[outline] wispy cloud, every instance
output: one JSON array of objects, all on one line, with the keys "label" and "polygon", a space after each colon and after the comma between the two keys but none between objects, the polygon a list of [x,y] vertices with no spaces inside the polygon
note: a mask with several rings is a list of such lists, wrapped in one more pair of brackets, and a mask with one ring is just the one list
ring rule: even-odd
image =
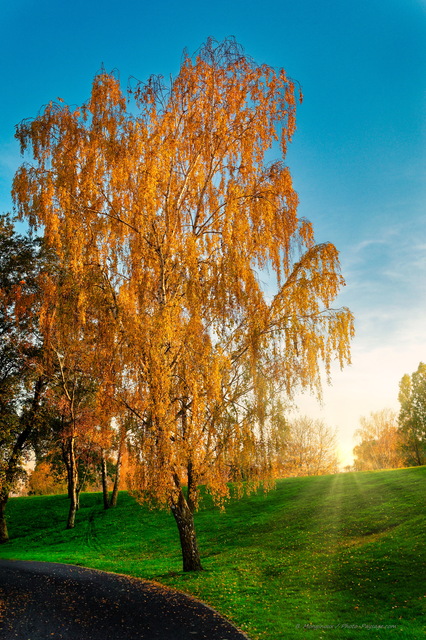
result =
[{"label": "wispy cloud", "polygon": [[347,285],[337,301],[349,307],[355,315],[356,334],[352,348],[352,365],[341,371],[336,367],[332,375],[332,386],[324,388],[323,402],[322,406],[307,394],[298,395],[299,411],[324,419],[330,426],[338,428],[340,447],[348,461],[354,446],[353,432],[359,427],[359,417],[387,407],[398,410],[398,384],[404,373],[413,373],[421,360],[426,361],[426,335],[424,319],[426,311],[426,221],[417,218],[409,224],[400,223],[384,230],[378,230],[377,236],[365,238],[355,244],[346,246],[342,252],[343,272]]}]

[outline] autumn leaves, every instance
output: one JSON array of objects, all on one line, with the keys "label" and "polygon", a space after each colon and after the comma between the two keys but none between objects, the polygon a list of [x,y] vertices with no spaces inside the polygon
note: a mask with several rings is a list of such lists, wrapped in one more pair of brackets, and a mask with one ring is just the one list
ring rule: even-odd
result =
[{"label": "autumn leaves", "polygon": [[[219,44],[209,40],[194,59],[185,56],[178,76],[166,87],[154,79],[123,94],[115,76],[103,72],[94,79],[91,99],[78,110],[52,103],[34,121],[22,123],[16,132],[23,148],[32,150],[34,164],[20,168],[14,182],[14,199],[20,215],[44,232],[46,242],[56,252],[59,267],[44,280],[42,326],[46,348],[68,360],[69,371],[76,368],[94,381],[104,424],[131,414],[134,418],[131,439],[139,470],[137,491],[141,499],[153,498],[171,507],[182,535],[190,529],[200,481],[220,500],[227,492],[227,481],[244,465],[244,476],[261,480],[271,474],[268,446],[271,431],[278,426],[276,403],[282,389],[291,395],[296,385],[319,388],[319,364],[338,357],[343,365],[348,360],[353,318],[347,309],[332,310],[330,306],[342,284],[337,253],[331,244],[315,246],[311,226],[297,218],[297,200],[288,170],[281,160],[268,165],[264,155],[279,138],[282,155],[294,131],[296,97],[294,85],[283,72],[254,64],[231,39]],[[268,268],[278,291],[269,302],[258,278],[258,270]],[[186,568],[200,568],[192,532],[185,541]]]}]

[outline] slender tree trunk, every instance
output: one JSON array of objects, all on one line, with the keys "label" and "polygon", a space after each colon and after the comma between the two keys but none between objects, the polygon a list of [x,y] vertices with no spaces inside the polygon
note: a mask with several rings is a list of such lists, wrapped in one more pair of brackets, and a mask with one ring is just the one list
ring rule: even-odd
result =
[{"label": "slender tree trunk", "polygon": [[175,483],[177,487],[177,492],[171,501],[171,510],[177,525],[179,533],[181,546],[183,563],[183,571],[202,571],[203,569],[198,548],[194,524],[193,513],[189,507],[182,490],[179,479],[175,476]]},{"label": "slender tree trunk", "polygon": [[8,542],[9,538],[5,513],[6,506],[9,496],[8,492],[2,491],[0,494],[0,544]]},{"label": "slender tree trunk", "polygon": [[104,509],[109,509],[109,494],[108,490],[107,471],[107,464],[104,450],[102,448],[101,455],[101,475],[102,479],[103,501]]},{"label": "slender tree trunk", "polygon": [[64,463],[66,468],[67,478],[67,495],[68,499],[71,499],[71,487],[72,483],[71,476],[71,470],[69,458],[69,445],[68,440],[61,443],[62,457]]},{"label": "slender tree trunk", "polygon": [[70,504],[67,522],[67,529],[72,529],[75,525],[75,517],[79,504],[79,496],[78,485],[77,468],[75,456],[75,438],[72,436],[68,438],[67,464],[68,482],[68,493],[70,500]]},{"label": "slender tree trunk", "polygon": [[110,500],[109,506],[112,508],[116,507],[118,498],[118,493],[120,480],[121,470],[121,460],[120,453],[117,460],[116,474],[115,475],[114,484]]},{"label": "slender tree trunk", "polygon": [[78,498],[76,489],[71,489],[71,496],[66,528],[71,529],[75,527],[75,517],[77,509]]},{"label": "slender tree trunk", "polygon": [[120,440],[118,452],[116,471],[113,489],[111,497],[109,506],[113,508],[117,505],[118,493],[121,473],[122,459],[123,452],[125,440],[125,432],[124,430]]},{"label": "slender tree trunk", "polygon": [[197,505],[197,497],[198,495],[197,491],[197,487],[194,473],[193,464],[190,460],[187,465],[187,477],[188,479],[187,494],[186,498],[188,506],[192,514],[195,512]]}]

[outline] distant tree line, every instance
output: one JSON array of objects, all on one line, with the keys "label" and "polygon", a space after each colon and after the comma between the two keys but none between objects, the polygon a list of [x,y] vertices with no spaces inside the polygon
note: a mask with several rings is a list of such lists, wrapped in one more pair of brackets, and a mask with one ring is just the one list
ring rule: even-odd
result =
[{"label": "distant tree line", "polygon": [[354,470],[369,470],[426,465],[426,365],[420,362],[417,370],[410,375],[405,373],[400,382],[399,391],[400,413],[386,409],[379,412],[372,412],[368,418],[361,418],[361,427],[356,431],[355,435],[359,442],[354,449]]}]

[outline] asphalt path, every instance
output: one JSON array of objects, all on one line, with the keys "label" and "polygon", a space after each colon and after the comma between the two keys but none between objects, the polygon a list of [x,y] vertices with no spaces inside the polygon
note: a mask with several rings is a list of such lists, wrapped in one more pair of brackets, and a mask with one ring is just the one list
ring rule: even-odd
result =
[{"label": "asphalt path", "polygon": [[0,640],[221,640],[248,640],[246,636],[213,610],[200,602],[181,593],[144,580],[63,564],[6,560],[0,559]]}]

